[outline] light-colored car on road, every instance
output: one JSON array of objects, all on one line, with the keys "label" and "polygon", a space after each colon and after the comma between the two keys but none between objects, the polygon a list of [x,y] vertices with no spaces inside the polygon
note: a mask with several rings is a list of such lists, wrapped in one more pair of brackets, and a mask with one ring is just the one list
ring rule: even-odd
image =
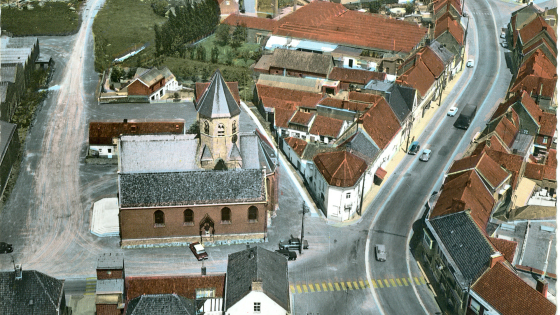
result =
[{"label": "light-colored car on road", "polygon": [[379,261],[386,261],[387,256],[386,253],[385,245],[381,244],[376,244],[375,247],[376,259]]},{"label": "light-colored car on road", "polygon": [[500,43],[503,48],[508,48],[508,45],[506,41]]},{"label": "light-colored car on road", "polygon": [[421,154],[419,159],[422,161],[427,162],[429,159],[431,155],[431,150],[429,149],[424,149]]},{"label": "light-colored car on road", "polygon": [[469,59],[467,62],[466,66],[470,68],[472,68],[474,65],[474,61],[473,59]]},{"label": "light-colored car on road", "polygon": [[455,116],[458,111],[458,108],[454,106],[450,108],[447,114],[447,116],[451,116],[451,117]]}]

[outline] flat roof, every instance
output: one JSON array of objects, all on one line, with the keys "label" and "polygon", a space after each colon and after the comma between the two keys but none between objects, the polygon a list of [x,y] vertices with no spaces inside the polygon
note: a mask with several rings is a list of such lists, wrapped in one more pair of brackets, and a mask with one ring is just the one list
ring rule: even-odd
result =
[{"label": "flat roof", "polygon": [[124,266],[124,253],[102,253],[98,258],[97,270],[98,269],[122,269]]},{"label": "flat roof", "polygon": [[124,291],[124,279],[106,279],[104,280],[99,280],[97,281],[96,290],[96,294],[112,294],[123,293]]}]

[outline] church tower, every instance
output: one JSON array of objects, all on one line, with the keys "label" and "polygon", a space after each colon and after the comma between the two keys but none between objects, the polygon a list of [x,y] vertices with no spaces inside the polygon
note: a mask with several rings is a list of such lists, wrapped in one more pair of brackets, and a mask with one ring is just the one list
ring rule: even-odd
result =
[{"label": "church tower", "polygon": [[212,76],[209,86],[200,99],[197,105],[197,117],[200,129],[199,157],[201,166],[206,169],[212,169],[218,165],[226,165],[228,169],[240,168],[242,162],[239,147],[239,120],[240,110],[239,105],[236,101],[218,69]]}]

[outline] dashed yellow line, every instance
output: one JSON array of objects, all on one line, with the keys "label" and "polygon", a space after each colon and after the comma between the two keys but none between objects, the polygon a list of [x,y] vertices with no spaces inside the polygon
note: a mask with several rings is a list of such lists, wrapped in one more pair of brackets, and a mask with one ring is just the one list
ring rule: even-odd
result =
[{"label": "dashed yellow line", "polygon": [[293,285],[290,285],[291,292],[293,293],[297,292],[296,291]]},{"label": "dashed yellow line", "polygon": [[396,287],[395,281],[393,279],[389,279],[389,281],[393,287]]},{"label": "dashed yellow line", "polygon": [[346,283],[349,290],[353,290],[352,283],[349,281],[347,282]]},{"label": "dashed yellow line", "polygon": [[397,282],[398,286],[402,286],[402,284],[400,280],[401,279],[396,278],[395,281]]},{"label": "dashed yellow line", "polygon": [[308,290],[307,285],[303,284],[302,286],[305,293],[306,292],[307,294]]},{"label": "dashed yellow line", "polygon": [[[376,289],[380,288],[397,287],[413,285],[424,285],[428,282],[421,276],[417,277],[403,278],[373,279],[371,283],[366,280],[356,280],[348,281],[330,282],[312,283],[290,284],[289,287],[292,294],[299,293],[309,293],[320,292],[335,291],[359,290],[363,290],[372,286]],[[96,283],[92,280],[86,283],[86,294],[95,295],[96,287]]]},{"label": "dashed yellow line", "polygon": [[321,288],[320,288],[319,284],[315,284],[316,290],[317,292],[321,292]]},{"label": "dashed yellow line", "polygon": [[375,278],[372,282],[373,288],[377,289],[378,287],[377,282],[376,284]]},{"label": "dashed yellow line", "polygon": [[406,278],[402,278],[402,280],[405,286],[409,286],[409,285]]},{"label": "dashed yellow line", "polygon": [[414,279],[417,285],[420,285],[420,282],[419,282],[417,277],[414,277]]},{"label": "dashed yellow line", "polygon": [[[328,290],[326,285],[324,281],[322,284],[323,291],[327,291]],[[329,284],[330,286],[330,283]]]},{"label": "dashed yellow line", "polygon": [[377,280],[378,283],[380,288],[384,288],[383,284],[381,280]]},{"label": "dashed yellow line", "polygon": [[355,280],[353,283],[356,290],[357,290],[361,289],[359,288],[357,283]]},{"label": "dashed yellow line", "polygon": [[309,290],[312,292],[315,292],[313,285],[314,284],[310,284],[309,286]]},{"label": "dashed yellow line", "polygon": [[300,293],[302,293],[302,290],[300,286],[298,285],[296,285],[296,286],[298,293],[302,294]]},{"label": "dashed yellow line", "polygon": [[359,283],[361,288],[364,289],[365,289],[365,288],[364,284],[362,280],[360,280]]},{"label": "dashed yellow line", "polygon": [[425,279],[423,277],[419,277],[421,284],[426,284]]},{"label": "dashed yellow line", "polygon": [[340,291],[340,288],[337,282],[335,282],[334,285],[337,291]]},{"label": "dashed yellow line", "polygon": [[344,282],[340,282],[340,283],[342,290],[346,290],[346,288]]},{"label": "dashed yellow line", "polygon": [[387,279],[385,279],[383,280],[387,288],[388,286],[389,288],[389,281],[388,283]]},{"label": "dashed yellow line", "polygon": [[332,284],[329,282],[328,284],[330,291],[334,291]]}]

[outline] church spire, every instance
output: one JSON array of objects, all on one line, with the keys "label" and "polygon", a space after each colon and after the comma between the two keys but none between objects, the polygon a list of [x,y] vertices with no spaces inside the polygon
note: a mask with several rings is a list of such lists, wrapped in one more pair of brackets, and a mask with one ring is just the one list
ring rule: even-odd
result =
[{"label": "church spire", "polygon": [[199,115],[208,118],[221,118],[232,117],[240,114],[239,106],[236,101],[223,78],[218,68],[212,76],[210,84],[202,96],[199,103],[198,110]]}]

